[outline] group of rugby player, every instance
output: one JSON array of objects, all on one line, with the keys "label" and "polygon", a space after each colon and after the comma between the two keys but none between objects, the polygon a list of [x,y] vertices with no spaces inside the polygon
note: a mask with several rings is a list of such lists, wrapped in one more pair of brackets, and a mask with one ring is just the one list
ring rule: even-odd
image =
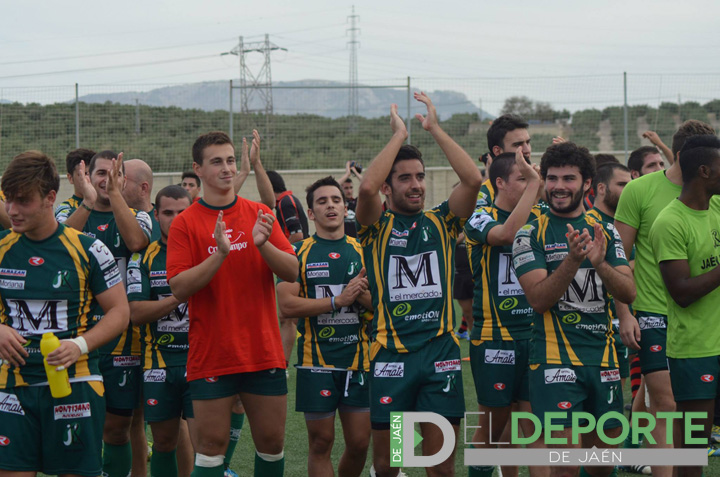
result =
[{"label": "group of rugby player", "polygon": [[[470,358],[481,415],[472,446],[489,447],[501,440],[512,411],[604,413],[623,410],[621,381],[629,367],[619,340],[638,353],[647,399],[648,411],[707,411],[700,436],[709,436],[720,369],[718,332],[707,320],[720,279],[714,247],[720,246],[720,219],[711,196],[720,193],[720,142],[707,124],[688,120],[674,136],[671,153],[654,133],[646,133],[673,165],[665,172],[658,149],[642,148],[631,156],[630,170],[610,159],[600,167],[586,149],[557,137],[543,155],[539,167],[531,165],[528,124],[514,116],[500,116],[487,131],[490,156],[487,182],[468,154],[441,129],[434,106],[424,92],[415,94],[428,113],[415,115],[440,148],[460,180],[445,202],[425,211],[425,169],[420,150],[405,144],[409,133],[394,104],[390,112],[391,138],[362,175],[354,208],[358,240],[345,234],[349,172],[340,183],[328,176],[307,187],[307,212],[317,231],[311,238],[281,225],[269,207],[292,195],[261,167],[259,134],[254,130],[251,148],[244,139],[239,171],[231,138],[219,131],[200,136],[192,147],[193,173],[183,175],[183,186],[165,186],[151,203],[152,171],[142,160],[122,161],[122,153],[75,150],[67,158],[68,178],[75,188],[74,196],[54,209],[60,179],[51,159],[36,150],[17,155],[1,177],[11,229],[0,234],[0,418],[0,476],[31,476],[37,471],[65,475],[145,475],[147,455],[143,421],[150,423],[153,439],[150,475],[211,477],[225,474],[246,413],[256,450],[255,476],[283,476],[287,389],[286,364],[274,294],[284,320],[298,319],[296,410],[304,413],[309,439],[308,476],[334,476],[330,457],[335,437],[335,414],[339,412],[345,443],[337,474],[357,477],[363,470],[372,436],[372,476],[396,476],[402,471],[390,464],[390,413],[427,410],[444,416],[457,432],[465,411],[460,346],[453,329],[454,249],[464,235],[473,284],[470,335]],[[49,365],[68,370],[73,393],[62,399],[51,398],[38,341],[48,331],[61,338],[61,347],[46,357]],[[612,475],[614,467],[531,467],[531,475]],[[422,453],[432,456],[444,446],[440,428],[423,423]],[[237,195],[252,166],[263,205]],[[454,475],[454,455],[426,471],[430,476]],[[606,447],[595,432],[569,447]],[[470,467],[469,476],[491,476],[493,466]],[[552,436],[569,438],[571,419],[567,418]],[[619,420],[606,420],[606,435],[619,435]],[[653,434],[662,448],[665,430],[659,419]],[[653,474],[670,476],[673,468],[653,467]],[[683,475],[701,475],[702,469],[687,467]],[[507,467],[502,475],[517,475],[517,468]]]}]

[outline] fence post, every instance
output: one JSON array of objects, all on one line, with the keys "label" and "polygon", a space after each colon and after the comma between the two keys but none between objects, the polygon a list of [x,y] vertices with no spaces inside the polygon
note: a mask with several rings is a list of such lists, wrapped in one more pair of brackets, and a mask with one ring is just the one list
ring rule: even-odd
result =
[{"label": "fence post", "polygon": [[624,163],[627,164],[628,156],[628,144],[629,140],[628,133],[628,114],[627,91],[627,73],[625,72],[623,73],[624,87],[624,104],[623,108],[624,126]]},{"label": "fence post", "polygon": [[229,82],[229,135],[231,142],[233,139],[233,83],[232,78]]},{"label": "fence post", "polygon": [[76,149],[80,148],[79,124],[79,88],[78,83],[75,83],[75,141]]},{"label": "fence post", "polygon": [[408,135],[407,140],[407,144],[411,144],[411,121],[412,117],[411,116],[411,79],[409,75],[407,78],[407,121],[406,119],[407,125],[407,129]]}]

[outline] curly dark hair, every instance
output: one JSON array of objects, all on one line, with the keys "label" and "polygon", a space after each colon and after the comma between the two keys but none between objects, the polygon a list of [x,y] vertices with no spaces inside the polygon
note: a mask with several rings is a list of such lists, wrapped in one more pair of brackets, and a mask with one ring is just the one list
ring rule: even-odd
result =
[{"label": "curly dark hair", "polygon": [[595,160],[586,147],[578,147],[574,142],[567,142],[551,145],[542,156],[540,165],[542,179],[546,178],[548,169],[552,167],[575,166],[579,168],[583,181],[591,179],[595,176]]}]

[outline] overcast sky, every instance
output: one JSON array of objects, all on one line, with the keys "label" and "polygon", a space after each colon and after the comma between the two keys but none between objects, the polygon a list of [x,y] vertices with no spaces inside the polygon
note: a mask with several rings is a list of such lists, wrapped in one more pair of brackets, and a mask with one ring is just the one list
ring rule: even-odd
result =
[{"label": "overcast sky", "polygon": [[[573,80],[576,95],[592,94],[606,84],[616,98],[623,70],[635,79],[634,98],[642,94],[658,100],[683,94],[683,100],[714,97],[720,81],[718,22],[720,3],[712,1],[542,1],[378,1],[353,2],[341,0],[284,1],[162,0],[12,2],[4,0],[0,5],[0,86],[6,98],[13,87],[108,84],[169,84],[238,79],[238,57],[221,53],[232,50],[241,34],[247,41],[260,41],[269,32],[271,41],[288,50],[272,53],[272,76],[274,81],[313,79],[347,81],[349,74],[349,17],[353,3],[359,19],[358,75],[360,82],[394,84],[408,76],[415,78],[454,78],[459,80],[434,80],[424,83],[438,88],[463,90],[476,103],[491,95],[481,89],[496,87],[497,82],[478,83],[470,89],[467,78],[513,78],[513,91],[526,89],[539,98],[544,93],[533,90],[535,77],[598,76],[596,80]],[[651,89],[638,79],[640,74],[653,74]],[[261,55],[249,55],[248,62],[257,70]],[[565,97],[563,90],[546,94],[546,99]]]}]

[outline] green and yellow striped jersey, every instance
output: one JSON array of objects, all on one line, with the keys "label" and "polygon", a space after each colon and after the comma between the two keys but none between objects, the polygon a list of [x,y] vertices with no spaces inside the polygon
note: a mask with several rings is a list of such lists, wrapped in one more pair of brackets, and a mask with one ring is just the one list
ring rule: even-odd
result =
[{"label": "green and yellow striped jersey", "polygon": [[484,207],[490,206],[494,203],[495,191],[489,179],[488,179],[483,182],[479,191],[478,196],[476,203],[476,209]]},{"label": "green and yellow striped jersey", "polygon": [[[173,366],[185,366],[187,362],[189,321],[188,306],[186,301],[178,306],[166,316],[154,322],[144,325],[142,334],[144,338],[142,346],[143,364],[144,369],[155,369]],[[133,254],[128,264],[127,279],[128,301],[154,301],[173,296],[167,281],[166,263],[167,247],[159,240],[151,243],[142,254],[138,253]]]},{"label": "green and yellow striped jersey", "polygon": [[454,272],[454,251],[457,238],[466,220],[457,217],[451,212],[447,200],[433,209],[413,215],[399,215],[388,209],[373,225],[360,227],[358,235],[362,246],[374,306],[372,358],[379,345],[393,352],[403,353],[418,350],[431,340],[452,331],[455,315],[452,296]]},{"label": "green and yellow striped jersey", "polygon": [[[125,283],[127,270],[127,263],[131,253],[122,238],[118,229],[113,212],[107,212],[91,211],[82,233],[98,239],[108,247],[114,256],[122,278]],[[139,356],[141,351],[141,336],[139,327],[130,324],[127,330],[117,338],[100,348],[100,353],[104,354],[128,356]],[[146,212],[130,209],[134,215],[144,233],[150,239],[152,232],[152,221]],[[102,318],[102,310],[98,307],[94,317],[95,321]]]},{"label": "green and yellow striped jersey", "polygon": [[[530,358],[530,364],[565,364],[579,366],[617,367],[617,358],[614,343],[611,317],[608,311],[610,297],[600,277],[587,258],[581,264],[570,285],[559,301],[543,314],[535,313]],[[584,213],[576,218],[561,218],[548,211],[519,230],[513,243],[513,262],[518,278],[531,270],[544,269],[550,274],[558,268],[568,254],[567,223],[571,225],[581,233],[586,229],[594,239],[594,225],[599,222],[593,217]],[[605,260],[613,267],[628,265],[619,235],[612,225],[601,222],[607,246]]]},{"label": "green and yellow striped jersey", "polygon": [[[534,314],[516,277],[512,262],[512,245],[502,246],[490,246],[487,242],[487,236],[491,229],[506,222],[510,213],[492,205],[477,210],[465,225],[466,244],[474,282],[473,312],[474,324],[471,334],[472,340],[517,340],[530,338],[532,321]],[[540,214],[539,207],[533,207],[529,220],[536,219]]]},{"label": "green and yellow striped jersey", "polygon": [[[52,332],[61,340],[80,336],[92,326],[91,313],[97,303],[95,296],[120,283],[122,279],[112,254],[102,242],[86,236],[75,230],[59,224],[55,233],[41,241],[32,241],[25,236],[8,230],[0,233],[0,323],[14,329],[27,340],[25,347],[29,354],[24,365],[18,368],[5,363],[0,369],[0,389],[45,383],[47,379],[39,346],[43,333]],[[97,352],[92,352],[88,355],[82,355],[75,364],[68,369],[71,380],[99,380]]]},{"label": "green and yellow striped jersey", "polygon": [[80,205],[83,199],[73,194],[70,198],[62,202],[55,210],[55,216],[56,220],[60,223],[64,223],[77,209]]},{"label": "green and yellow striped jersey", "polygon": [[[359,370],[369,370],[369,340],[366,330],[366,310],[356,303],[350,306],[341,308],[334,312],[300,319],[298,325],[297,366],[304,368],[329,368]],[[299,268],[300,297],[317,299],[340,295],[345,287],[363,268],[362,248],[354,238],[347,236],[337,240],[327,240],[314,235],[292,245],[298,258]]]}]

